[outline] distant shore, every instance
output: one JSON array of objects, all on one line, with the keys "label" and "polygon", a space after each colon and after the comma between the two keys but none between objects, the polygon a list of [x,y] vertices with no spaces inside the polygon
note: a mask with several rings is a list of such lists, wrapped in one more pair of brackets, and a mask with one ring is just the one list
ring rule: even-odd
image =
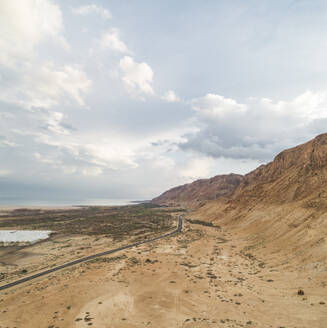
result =
[{"label": "distant shore", "polygon": [[89,206],[119,206],[135,204],[146,203],[151,202],[148,200],[137,200],[133,199],[96,199],[74,200],[44,201],[39,200],[25,201],[24,200],[15,202],[11,201],[6,202],[5,200],[0,201],[0,210],[13,210],[23,208],[30,208],[34,209],[38,208],[43,209],[58,209],[63,208],[63,209],[80,207]]},{"label": "distant shore", "polygon": [[34,204],[38,202],[31,202],[31,205],[26,204],[8,205],[0,205],[0,212],[6,212],[24,208],[29,209],[53,210],[68,209],[75,209],[83,207],[94,206],[118,206],[133,205],[145,203],[150,203],[152,200],[134,200],[116,199],[118,200],[111,199],[106,200],[91,200],[89,203],[84,201],[80,202],[73,202],[65,204],[60,203],[56,204]]}]

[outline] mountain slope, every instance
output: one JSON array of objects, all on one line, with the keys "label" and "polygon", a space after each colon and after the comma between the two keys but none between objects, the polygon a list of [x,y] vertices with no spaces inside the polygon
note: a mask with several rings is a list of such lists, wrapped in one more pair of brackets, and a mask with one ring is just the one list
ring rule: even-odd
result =
[{"label": "mountain slope", "polygon": [[242,201],[248,200],[248,198],[255,199],[260,202],[279,203],[279,204],[292,201],[308,198],[322,198],[326,197],[327,170],[327,134],[323,134],[318,136],[314,139],[306,143],[284,151],[277,155],[274,160],[266,165],[261,165],[260,167],[246,175],[234,193],[233,198]]},{"label": "mountain slope", "polygon": [[327,257],[327,134],[323,134],[306,143],[284,151],[277,155],[272,162],[261,166],[243,177],[241,184],[236,188],[231,196],[215,201],[210,201],[193,215],[202,219],[214,222],[229,229],[235,233],[239,233],[253,243],[252,247],[264,256],[273,258],[278,255],[275,260],[288,262],[294,260],[309,264],[313,261],[325,261]]},{"label": "mountain slope", "polygon": [[212,178],[208,179],[203,179],[195,181],[191,183],[176,187],[169,190],[165,192],[158,197],[153,199],[152,202],[157,204],[164,205],[171,205],[196,206],[199,202],[209,200],[213,200],[218,198],[231,192],[239,185],[242,180],[242,176],[237,174],[231,174],[227,175],[218,175]]},{"label": "mountain slope", "polygon": [[322,134],[310,141],[298,146],[284,151],[277,155],[273,161],[256,169],[242,177],[234,174],[216,177],[204,180],[199,180],[189,184],[171,189],[152,201],[156,203],[163,204],[180,205],[197,209],[188,216],[212,222],[216,225],[227,229],[232,233],[251,242],[251,247],[257,254],[273,261],[288,263],[292,261],[307,263],[318,262],[327,260],[327,134]]}]

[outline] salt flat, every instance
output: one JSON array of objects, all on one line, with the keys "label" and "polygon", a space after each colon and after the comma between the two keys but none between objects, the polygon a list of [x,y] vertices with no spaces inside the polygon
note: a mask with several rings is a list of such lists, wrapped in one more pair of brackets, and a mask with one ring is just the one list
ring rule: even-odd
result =
[{"label": "salt flat", "polygon": [[28,242],[32,243],[40,240],[48,238],[51,233],[51,231],[45,230],[46,231],[38,230],[0,230],[0,243],[9,243],[24,242]]}]

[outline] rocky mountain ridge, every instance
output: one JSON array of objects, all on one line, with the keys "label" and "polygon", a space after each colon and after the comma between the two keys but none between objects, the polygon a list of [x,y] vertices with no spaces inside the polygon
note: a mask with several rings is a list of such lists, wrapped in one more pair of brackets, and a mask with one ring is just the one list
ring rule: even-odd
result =
[{"label": "rocky mountain ridge", "polygon": [[259,166],[258,168],[243,176],[238,174],[218,175],[212,178],[197,180],[191,183],[175,187],[165,192],[151,201],[161,205],[180,205],[188,207],[196,207],[206,201],[218,200],[222,197],[239,202],[257,201],[261,202],[266,201],[270,203],[282,203],[301,199],[318,194],[322,197],[326,196],[327,170],[327,134],[322,134],[310,141],[298,146],[283,151],[276,156],[273,161],[267,164]]},{"label": "rocky mountain ridge", "polygon": [[283,151],[277,155],[273,161],[265,165],[262,165],[253,171],[245,175],[240,184],[233,193],[232,198],[240,202],[249,200],[249,199],[279,204],[304,199],[308,197],[315,198],[326,197],[327,175],[327,134],[323,134],[318,136],[310,141],[298,146]]},{"label": "rocky mountain ridge", "polygon": [[243,178],[242,175],[234,174],[230,174],[226,175],[218,175],[214,177],[207,179],[203,179],[197,180],[191,183],[175,187],[165,192],[161,195],[153,199],[152,202],[158,204],[163,205],[182,206],[191,207],[198,206],[201,202],[209,200],[214,200],[219,198],[232,192],[239,185]]},{"label": "rocky mountain ridge", "polygon": [[225,228],[251,242],[251,250],[261,257],[273,262],[281,264],[295,263],[307,269],[315,263],[326,263],[327,257],[327,134],[322,134],[310,141],[296,147],[284,151],[277,155],[273,161],[260,167],[246,175],[232,194],[214,201],[209,201],[194,212],[194,216]]},{"label": "rocky mountain ridge", "polygon": [[[230,187],[229,192],[219,192],[225,190],[217,183],[214,192],[220,196],[213,199],[203,199],[206,194],[197,187],[199,182],[176,188],[163,194],[159,199],[178,203],[183,194],[183,205],[194,210],[188,214],[189,218],[210,222],[215,226],[219,226],[251,244],[250,249],[261,257],[280,263],[293,263],[310,266],[314,263],[326,263],[327,257],[327,134],[322,134],[308,142],[284,151],[277,155],[272,162],[261,166],[242,177],[238,177],[240,183],[236,186]],[[196,195],[203,195],[202,201],[193,202]],[[192,198],[186,198],[190,193],[186,192],[192,185]],[[203,189],[207,186],[209,179],[203,183]]]}]

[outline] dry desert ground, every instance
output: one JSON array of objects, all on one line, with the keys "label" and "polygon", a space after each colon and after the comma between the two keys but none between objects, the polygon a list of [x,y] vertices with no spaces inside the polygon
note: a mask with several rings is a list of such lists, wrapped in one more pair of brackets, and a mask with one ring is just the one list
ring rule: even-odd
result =
[{"label": "dry desert ground", "polygon": [[[224,327],[327,328],[327,273],[325,263],[302,264],[281,258],[270,250],[262,248],[257,252],[250,239],[234,230],[230,231],[215,224],[209,225],[200,220],[198,213],[188,212],[184,214],[183,231],[177,235],[71,267],[0,292],[0,328],[43,328],[94,327],[98,328],[165,327]],[[1,272],[8,270],[8,275],[1,281],[1,285],[25,275],[16,272],[28,267],[27,274],[37,272],[42,269],[63,263],[78,257],[123,245],[135,239],[135,229],[130,234],[115,240],[110,236],[86,234],[66,234],[23,248],[12,247],[10,251],[1,250]],[[172,220],[157,234],[173,229],[179,210],[171,212]]]}]

